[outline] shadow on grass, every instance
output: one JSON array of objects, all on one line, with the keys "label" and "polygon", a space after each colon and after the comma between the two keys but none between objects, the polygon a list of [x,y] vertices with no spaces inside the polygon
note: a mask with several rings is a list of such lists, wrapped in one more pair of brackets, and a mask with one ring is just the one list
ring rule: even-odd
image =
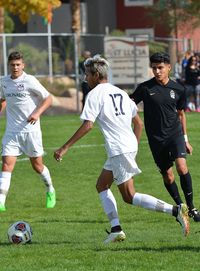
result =
[{"label": "shadow on grass", "polygon": [[[35,241],[31,243],[28,243],[24,245],[19,245],[11,244],[7,242],[0,242],[0,246],[7,247],[11,246],[22,247],[27,247],[31,246],[36,247],[34,246],[49,245],[62,245],[70,245],[70,249],[72,244],[73,245],[77,245],[73,248],[78,251],[78,250],[82,251],[87,250],[85,251],[91,250],[91,251],[99,253],[108,251],[119,252],[163,252],[161,253],[170,252],[174,252],[178,251],[183,252],[181,251],[188,252],[200,252],[200,246],[188,246],[184,245],[170,246],[171,245],[166,246],[154,247],[148,246],[128,247],[119,247],[120,243],[105,245],[100,243],[98,248],[98,244],[95,244],[95,248],[93,247],[93,243],[83,242],[82,241],[78,242],[77,243],[77,239],[76,242],[72,241],[46,241],[48,242],[43,241],[39,242]],[[88,248],[83,248],[82,244],[83,245],[85,245],[88,244]],[[80,244],[81,245],[80,247],[76,246]]]},{"label": "shadow on grass", "polygon": [[186,245],[180,246],[182,245],[174,246],[164,246],[153,248],[155,247],[148,247],[144,246],[136,247],[121,247],[114,248],[109,245],[106,249],[106,247],[96,248],[97,253],[98,252],[113,251],[119,251],[123,252],[134,251],[155,252],[170,252],[174,251],[195,252],[200,252],[200,246],[195,247],[193,246],[184,246]]},{"label": "shadow on grass", "polygon": [[48,223],[68,223],[81,224],[79,223],[88,224],[97,224],[108,223],[108,221],[106,220],[97,220],[81,219],[42,219],[40,220],[34,220],[31,222],[38,223],[45,223],[43,224]]}]

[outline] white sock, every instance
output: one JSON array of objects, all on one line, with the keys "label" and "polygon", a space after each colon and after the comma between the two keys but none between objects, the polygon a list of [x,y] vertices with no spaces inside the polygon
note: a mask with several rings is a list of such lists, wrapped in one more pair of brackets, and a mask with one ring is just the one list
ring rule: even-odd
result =
[{"label": "white sock", "polygon": [[133,198],[133,202],[132,200],[133,205],[139,206],[144,208],[147,209],[155,211],[167,213],[172,215],[172,213],[173,205],[167,203],[163,201],[152,196],[146,194],[136,193],[135,194]]},{"label": "white sock", "polygon": [[105,212],[111,224],[111,228],[112,227],[119,225],[120,225],[118,215],[117,206],[116,201],[113,194],[110,189],[103,191],[99,193],[99,196],[103,206]]},{"label": "white sock", "polygon": [[8,193],[10,185],[11,177],[11,172],[7,172],[3,171],[4,172],[0,172],[0,204],[5,205],[6,197]]},{"label": "white sock", "polygon": [[44,168],[42,173],[40,174],[41,178],[45,185],[47,190],[47,192],[54,192],[55,190],[53,186],[52,181],[49,170],[48,169],[44,164]]}]

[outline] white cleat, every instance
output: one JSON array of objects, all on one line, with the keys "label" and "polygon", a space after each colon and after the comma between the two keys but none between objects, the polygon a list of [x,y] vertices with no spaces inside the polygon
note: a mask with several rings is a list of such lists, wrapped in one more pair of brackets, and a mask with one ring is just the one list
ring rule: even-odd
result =
[{"label": "white cleat", "polygon": [[180,204],[178,207],[178,214],[176,218],[179,223],[180,223],[182,227],[183,233],[185,237],[189,234],[190,230],[189,218],[188,213],[188,209],[186,204]]},{"label": "white cleat", "polygon": [[109,233],[109,234],[108,236],[104,242],[106,244],[113,242],[120,242],[125,240],[126,236],[124,232],[122,231],[118,232],[113,232]]}]

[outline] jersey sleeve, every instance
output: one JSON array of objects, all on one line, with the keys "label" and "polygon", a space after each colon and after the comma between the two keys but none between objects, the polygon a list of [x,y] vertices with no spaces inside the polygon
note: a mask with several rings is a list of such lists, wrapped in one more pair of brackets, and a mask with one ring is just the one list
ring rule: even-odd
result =
[{"label": "jersey sleeve", "polygon": [[177,110],[185,110],[186,108],[186,103],[187,105],[186,100],[186,89],[184,86],[184,90],[183,90],[177,103]]},{"label": "jersey sleeve", "polygon": [[101,95],[97,95],[100,93],[95,89],[94,89],[88,93],[84,107],[82,113],[80,117],[81,120],[88,120],[94,122],[95,122],[96,119],[100,112],[102,107],[101,104],[102,104],[101,99],[102,101]]},{"label": "jersey sleeve", "polygon": [[130,96],[131,100],[132,98],[136,104],[140,103],[142,100],[142,94],[143,90],[141,89],[143,89],[141,83]]},{"label": "jersey sleeve", "polygon": [[38,79],[37,79],[33,76],[31,76],[30,79],[31,84],[30,88],[32,92],[36,94],[36,95],[41,97],[43,99],[47,98],[50,94],[46,89],[39,81]]},{"label": "jersey sleeve", "polygon": [[131,101],[132,117],[133,118],[136,116],[138,109],[134,101]]}]

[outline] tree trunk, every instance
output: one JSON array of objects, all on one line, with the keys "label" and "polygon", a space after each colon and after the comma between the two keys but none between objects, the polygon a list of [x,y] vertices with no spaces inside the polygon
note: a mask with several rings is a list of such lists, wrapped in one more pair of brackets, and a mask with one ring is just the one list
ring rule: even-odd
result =
[{"label": "tree trunk", "polygon": [[79,56],[80,54],[80,37],[81,25],[80,21],[81,22],[80,18],[81,14],[80,9],[80,0],[71,0],[71,13],[72,19],[71,26],[72,32],[77,34],[77,47],[78,51],[77,49]]},{"label": "tree trunk", "polygon": [[4,8],[0,7],[0,33],[4,33]]},{"label": "tree trunk", "polygon": [[71,0],[71,6],[72,22],[72,32],[75,33],[80,33],[80,0]]}]

